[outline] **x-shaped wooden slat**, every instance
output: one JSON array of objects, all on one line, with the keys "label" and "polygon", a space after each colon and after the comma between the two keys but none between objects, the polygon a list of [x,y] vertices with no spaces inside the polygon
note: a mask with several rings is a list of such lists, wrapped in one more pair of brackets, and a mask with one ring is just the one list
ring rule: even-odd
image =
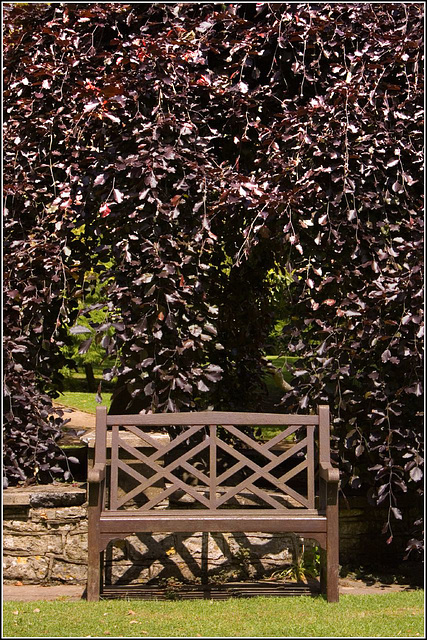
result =
[{"label": "x-shaped wooden slat", "polygon": [[[227,452],[241,461],[241,467],[246,466],[252,469],[255,473],[241,482],[241,483],[224,494],[216,503],[216,508],[235,495],[244,488],[248,488],[255,493],[260,490],[252,484],[261,477],[266,480],[286,494],[292,497],[304,506],[309,508],[309,503],[307,499],[291,488],[282,481],[269,473],[269,471],[276,467],[285,457],[288,452],[275,457],[268,465],[261,467],[232,447],[221,441],[217,444]],[[300,466],[300,471],[308,465],[306,460]],[[273,499],[275,503],[276,508],[284,508]],[[301,441],[300,449],[306,442]],[[292,475],[295,475],[295,469]]]},{"label": "x-shaped wooden slat", "polygon": [[[171,473],[172,470],[179,466],[184,466],[193,474],[199,476],[203,476],[205,482],[210,482],[206,476],[186,462],[190,458],[191,458],[210,445],[210,438],[208,438],[180,456],[166,467],[162,467],[153,460],[153,456],[147,456],[133,447],[119,437],[117,444],[140,461],[144,463],[156,472],[153,476],[147,478],[119,459],[117,461],[118,468],[131,476],[140,483],[139,485],[130,491],[119,500],[117,500],[116,507],[117,509],[162,478],[164,477],[171,481],[175,486],[180,488],[207,507],[209,506],[209,502],[205,497],[200,495],[197,491]],[[172,493],[169,487],[163,492],[157,495],[155,505],[166,497],[165,492]],[[146,504],[140,509],[147,509],[149,503],[152,507],[152,500]]]},{"label": "x-shaped wooden slat", "polygon": [[[253,482],[262,476],[271,481],[265,474],[284,461],[308,445],[309,438],[305,438],[282,454],[277,456],[270,451],[271,447],[280,442],[301,427],[291,426],[264,444],[260,444],[231,425],[224,425],[224,427],[256,451],[270,460],[268,464],[262,467],[260,471],[246,480],[246,482]],[[290,470],[285,474],[276,480],[275,484],[277,487],[297,500],[306,506],[308,506],[307,500],[302,496],[288,487],[285,483],[291,478],[307,467],[307,460],[304,461]],[[234,448],[229,450],[232,455],[241,459],[235,465],[226,471],[217,478],[217,483],[220,484],[228,478],[246,466],[253,468],[246,457],[241,455],[237,456]],[[232,496],[230,491],[226,495]],[[242,482],[238,487],[242,488]],[[221,503],[225,500],[223,496]],[[312,435],[310,432],[310,440]],[[276,483],[279,481],[280,485]]]},{"label": "x-shaped wooden slat", "polygon": [[[119,455],[118,454],[119,443],[116,439],[119,433],[119,425],[112,426],[112,439],[114,439],[114,445],[112,441],[111,466],[111,486],[110,509],[116,509],[118,508],[139,494],[146,488],[150,486],[164,475],[157,473],[156,475],[149,478],[144,477],[142,484],[130,491],[119,501],[117,494],[118,486],[118,480],[117,476]],[[190,426],[186,431],[164,446],[160,446],[156,440],[137,427],[132,425],[127,425],[123,427],[140,438],[144,442],[150,445],[155,451],[148,458],[153,461],[161,457],[179,444],[188,439],[195,433],[204,427],[200,425]],[[120,444],[123,448],[131,446],[121,440]],[[141,453],[132,448],[132,453],[137,457]],[[126,473],[132,474],[128,469]],[[127,452],[131,452],[129,448]]]},{"label": "x-shaped wooden slat", "polygon": [[[307,439],[305,438],[290,449],[278,456],[271,454],[271,456],[267,456],[271,463],[262,468],[269,471],[280,463],[284,461],[296,453],[307,445]],[[246,465],[246,456],[244,459],[234,465],[220,475],[217,479],[218,484],[222,483],[227,479]],[[288,479],[299,472],[294,471],[295,467],[286,474]]]}]

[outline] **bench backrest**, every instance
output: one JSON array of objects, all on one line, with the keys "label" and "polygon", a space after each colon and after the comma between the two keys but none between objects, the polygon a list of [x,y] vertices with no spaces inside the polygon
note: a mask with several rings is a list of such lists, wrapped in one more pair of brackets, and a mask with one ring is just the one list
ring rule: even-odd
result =
[{"label": "bench backrest", "polygon": [[[329,407],[320,405],[317,415],[304,415],[222,412],[196,412],[126,415],[107,415],[106,407],[98,407],[96,424],[95,463],[110,462],[109,487],[109,510],[130,508],[134,499],[144,497],[137,506],[138,510],[147,511],[160,506],[165,499],[177,493],[190,497],[199,508],[212,511],[223,508],[239,508],[243,505],[258,506],[279,510],[315,508],[315,470],[318,462],[330,462]],[[248,426],[274,426],[280,428],[280,432],[266,442],[258,441],[238,428]],[[153,431],[172,426],[180,427],[181,432],[165,444],[153,435]],[[124,475],[131,479],[131,488],[124,491],[120,488],[120,477]],[[242,502],[241,496],[252,496],[252,500]],[[158,490],[150,496],[150,491],[155,485]],[[107,455],[107,432],[109,449],[111,453]]]}]

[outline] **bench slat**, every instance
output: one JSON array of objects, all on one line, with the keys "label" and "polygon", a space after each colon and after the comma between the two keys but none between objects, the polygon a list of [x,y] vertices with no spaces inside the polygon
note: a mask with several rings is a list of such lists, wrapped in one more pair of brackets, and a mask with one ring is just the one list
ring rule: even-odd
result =
[{"label": "bench slat", "polygon": [[129,519],[130,514],[138,519],[157,519],[167,518],[170,516],[185,519],[189,518],[194,519],[201,517],[204,519],[218,517],[231,519],[238,517],[243,514],[248,514],[252,517],[262,519],[279,518],[320,518],[326,520],[325,515],[317,509],[295,508],[283,508],[279,511],[273,508],[269,509],[265,508],[259,509],[249,507],[245,508],[228,508],[211,510],[209,509],[159,509],[141,514],[140,509],[126,510],[108,510],[102,511],[100,515],[102,520],[115,519],[124,520]]},{"label": "bench slat", "polygon": [[315,415],[270,414],[262,413],[228,412],[223,412],[207,411],[205,412],[192,412],[172,413],[125,415],[116,416],[112,415],[107,415],[107,425],[119,424],[124,426],[128,425],[141,426],[162,426],[179,425],[183,426],[190,425],[206,425],[215,424],[220,425],[224,424],[239,425],[263,425],[267,426],[294,425],[318,425],[320,416]]}]

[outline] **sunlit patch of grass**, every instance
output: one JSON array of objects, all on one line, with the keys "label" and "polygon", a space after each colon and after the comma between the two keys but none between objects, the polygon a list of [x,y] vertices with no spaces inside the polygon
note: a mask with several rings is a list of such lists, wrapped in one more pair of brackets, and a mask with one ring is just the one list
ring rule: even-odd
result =
[{"label": "sunlit patch of grass", "polygon": [[[100,405],[95,400],[96,393],[64,391],[56,400],[56,402],[67,407],[75,409],[92,414],[96,414],[96,407]],[[112,392],[102,392],[102,405],[109,407],[111,400]]]}]

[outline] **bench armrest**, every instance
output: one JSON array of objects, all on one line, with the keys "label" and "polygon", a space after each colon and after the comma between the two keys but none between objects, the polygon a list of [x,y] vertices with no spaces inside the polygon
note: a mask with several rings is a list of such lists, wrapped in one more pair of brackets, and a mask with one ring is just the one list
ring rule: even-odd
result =
[{"label": "bench armrest", "polygon": [[106,472],[106,463],[96,463],[88,472],[88,483],[98,483],[102,482],[105,478]]},{"label": "bench armrest", "polygon": [[340,476],[338,469],[332,467],[330,463],[321,462],[319,470],[320,476],[323,479],[328,483],[334,483],[338,484]]}]

